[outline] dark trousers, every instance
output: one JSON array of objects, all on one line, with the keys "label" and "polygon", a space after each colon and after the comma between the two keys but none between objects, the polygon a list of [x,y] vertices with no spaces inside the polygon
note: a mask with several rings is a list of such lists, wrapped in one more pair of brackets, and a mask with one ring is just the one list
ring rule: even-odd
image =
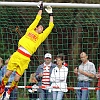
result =
[{"label": "dark trousers", "polygon": [[29,93],[29,100],[36,100],[38,98],[38,94],[36,90],[34,93]]}]

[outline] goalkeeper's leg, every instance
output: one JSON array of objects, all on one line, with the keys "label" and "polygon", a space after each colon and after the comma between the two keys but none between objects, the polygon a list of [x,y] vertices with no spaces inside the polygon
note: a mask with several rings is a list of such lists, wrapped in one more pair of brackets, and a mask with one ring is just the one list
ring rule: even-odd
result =
[{"label": "goalkeeper's leg", "polygon": [[17,72],[16,75],[13,81],[12,82],[10,87],[6,93],[6,95],[4,99],[4,100],[8,100],[10,96],[10,94],[15,88],[16,87],[17,87],[19,80],[21,76],[21,74],[20,76]]},{"label": "goalkeeper's leg", "polygon": [[11,74],[12,74],[12,71],[8,70],[7,71],[1,82],[0,87],[0,100],[2,100],[5,89],[5,87]]}]

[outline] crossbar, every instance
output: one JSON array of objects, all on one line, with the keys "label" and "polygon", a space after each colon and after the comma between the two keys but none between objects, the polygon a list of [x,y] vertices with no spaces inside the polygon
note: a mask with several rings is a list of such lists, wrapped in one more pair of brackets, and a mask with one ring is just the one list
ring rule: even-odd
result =
[{"label": "crossbar", "polygon": [[[49,5],[53,7],[61,7],[74,8],[100,8],[100,4],[87,4],[83,3],[85,4],[81,3],[48,3],[44,2],[44,6],[48,6]],[[0,6],[37,6],[38,2],[4,2],[0,1]]]}]

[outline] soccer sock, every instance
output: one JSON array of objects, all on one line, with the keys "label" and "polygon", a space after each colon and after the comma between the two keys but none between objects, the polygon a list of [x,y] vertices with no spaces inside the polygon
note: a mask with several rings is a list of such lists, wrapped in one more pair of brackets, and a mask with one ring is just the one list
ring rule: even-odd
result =
[{"label": "soccer sock", "polygon": [[9,95],[13,90],[18,84],[19,83],[13,80],[10,87],[7,92],[8,92]]},{"label": "soccer sock", "polygon": [[4,76],[3,80],[2,78],[1,86],[5,87],[6,83],[7,84],[9,77]]}]

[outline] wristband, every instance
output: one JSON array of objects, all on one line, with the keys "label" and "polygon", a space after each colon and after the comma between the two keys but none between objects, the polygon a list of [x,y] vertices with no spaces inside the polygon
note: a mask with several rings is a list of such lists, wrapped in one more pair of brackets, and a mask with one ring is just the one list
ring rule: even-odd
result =
[{"label": "wristband", "polygon": [[49,16],[53,16],[53,13],[49,13]]},{"label": "wristband", "polygon": [[39,10],[43,10],[43,7],[40,7]]},{"label": "wristband", "polygon": [[40,6],[39,10],[43,10],[43,2]]}]

